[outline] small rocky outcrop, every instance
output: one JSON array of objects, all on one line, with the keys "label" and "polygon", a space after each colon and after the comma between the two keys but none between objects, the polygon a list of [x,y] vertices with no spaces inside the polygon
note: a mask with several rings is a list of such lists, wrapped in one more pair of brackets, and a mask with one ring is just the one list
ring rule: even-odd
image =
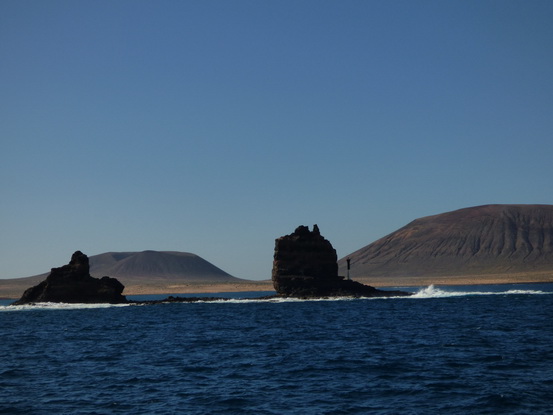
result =
[{"label": "small rocky outcrop", "polygon": [[122,295],[124,287],[117,279],[105,276],[99,279],[91,276],[89,272],[89,258],[78,250],[72,255],[70,263],[58,268],[52,268],[51,272],[47,278],[37,285],[27,289],[19,300],[13,303],[13,305],[21,305],[30,303],[43,302],[84,303],[109,303],[114,304],[127,302],[126,297]]},{"label": "small rocky outcrop", "polygon": [[291,234],[276,239],[272,275],[273,286],[279,295],[298,297],[307,297],[349,296],[360,297],[393,296],[409,295],[409,293],[397,291],[384,291],[350,280],[338,275],[337,254],[331,243],[321,235],[318,226],[314,225],[312,232],[307,226],[300,226]]}]

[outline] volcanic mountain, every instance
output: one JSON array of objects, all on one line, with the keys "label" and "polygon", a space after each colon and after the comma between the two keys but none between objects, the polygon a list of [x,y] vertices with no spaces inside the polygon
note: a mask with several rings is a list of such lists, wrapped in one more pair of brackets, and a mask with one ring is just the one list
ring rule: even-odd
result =
[{"label": "volcanic mountain", "polygon": [[[229,292],[235,290],[230,285],[237,285],[238,290],[242,291],[241,286],[252,281],[236,278],[195,254],[183,252],[165,251],[145,251],[141,252],[109,252],[89,257],[90,267],[90,275],[96,278],[108,276],[118,279],[125,287],[125,294],[146,293],[176,293],[189,291],[192,286],[196,288],[195,292],[202,292],[202,288],[208,285],[223,284]],[[0,296],[16,298],[27,288],[36,284],[45,279],[48,273],[30,277],[0,280]]]},{"label": "volcanic mountain", "polygon": [[496,275],[499,279],[517,274],[526,280],[543,281],[553,281],[553,205],[483,205],[416,219],[400,229],[352,253],[339,261],[341,275],[346,275],[346,258],[350,258],[351,264],[350,277],[360,279],[393,280],[399,278],[432,277],[441,277],[480,276]]}]

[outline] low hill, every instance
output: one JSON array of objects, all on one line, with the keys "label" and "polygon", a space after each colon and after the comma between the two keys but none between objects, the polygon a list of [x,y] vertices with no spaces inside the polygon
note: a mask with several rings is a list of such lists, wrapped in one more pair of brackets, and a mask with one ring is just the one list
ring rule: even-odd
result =
[{"label": "low hill", "polygon": [[90,257],[90,272],[93,277],[100,277],[106,275],[119,279],[124,284],[128,278],[146,280],[151,278],[201,282],[209,281],[214,282],[224,282],[239,281],[240,279],[234,277],[200,257],[192,253],[169,251],[145,251],[141,252],[110,252]]},{"label": "low hill", "polygon": [[341,275],[346,275],[346,257],[351,259],[350,277],[357,279],[376,282],[380,285],[387,283],[408,283],[409,279],[426,283],[454,283],[470,277],[475,284],[481,281],[505,282],[520,281],[553,281],[553,205],[484,205],[417,219],[400,229],[352,253],[339,261]]},{"label": "low hill", "polygon": [[[110,276],[118,279],[125,287],[124,295],[141,294],[162,294],[194,292],[231,291],[251,291],[273,289],[267,282],[250,281],[234,277],[197,255],[190,253],[170,251],[145,251],[141,252],[109,252],[89,257],[90,265],[90,274],[94,277]],[[39,283],[47,277],[49,272],[35,276],[22,278],[0,280],[0,297],[9,298],[19,298],[24,290]],[[56,267],[63,265],[59,263]]]}]

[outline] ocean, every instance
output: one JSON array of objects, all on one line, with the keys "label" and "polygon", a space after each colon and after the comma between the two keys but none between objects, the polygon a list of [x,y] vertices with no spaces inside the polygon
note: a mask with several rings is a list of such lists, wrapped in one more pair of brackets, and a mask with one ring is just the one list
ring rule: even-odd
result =
[{"label": "ocean", "polygon": [[[553,414],[553,284],[514,285],[406,288],[418,294],[410,298],[259,301],[246,298],[260,293],[233,293],[229,301],[124,306],[48,304],[8,307],[8,300],[0,304],[0,414],[371,414]],[[130,299],[154,299],[160,296],[143,296]]]}]

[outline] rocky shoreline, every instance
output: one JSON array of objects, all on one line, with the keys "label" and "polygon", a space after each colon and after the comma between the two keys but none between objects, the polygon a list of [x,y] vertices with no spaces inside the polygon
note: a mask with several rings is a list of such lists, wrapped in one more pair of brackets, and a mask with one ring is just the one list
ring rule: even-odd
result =
[{"label": "rocky shoreline", "polygon": [[[216,301],[225,301],[230,299],[221,297],[186,297],[172,296],[159,300],[147,300],[141,301],[129,300],[122,294],[124,287],[117,279],[106,276],[99,278],[91,277],[88,257],[80,251],[76,251],[68,264],[58,268],[52,268],[51,273],[40,283],[26,290],[19,300],[15,301],[10,305],[25,305],[46,302],[95,304],[99,303],[148,305],[166,303],[182,303]],[[278,294],[258,297],[254,300],[267,300],[283,298],[318,299],[318,298],[345,297],[359,298],[363,297],[404,296],[412,294],[400,291],[385,291],[353,281],[347,280],[332,274],[324,274],[324,266],[329,265],[332,270],[337,270],[336,255],[329,242],[320,236],[317,227],[312,234],[301,227],[302,236],[313,237],[324,244],[314,244],[315,250],[323,246],[326,254],[331,255],[309,255],[301,260],[305,261],[301,274],[291,276],[280,272],[286,264],[276,252],[273,276],[273,284]],[[321,279],[314,275],[307,275],[305,270],[319,270],[323,272]],[[301,244],[305,243],[305,238],[300,238],[300,246],[292,249],[303,249]],[[322,269],[317,261],[322,260],[323,264]],[[278,238],[276,247],[280,246],[278,241],[284,239]]]}]

